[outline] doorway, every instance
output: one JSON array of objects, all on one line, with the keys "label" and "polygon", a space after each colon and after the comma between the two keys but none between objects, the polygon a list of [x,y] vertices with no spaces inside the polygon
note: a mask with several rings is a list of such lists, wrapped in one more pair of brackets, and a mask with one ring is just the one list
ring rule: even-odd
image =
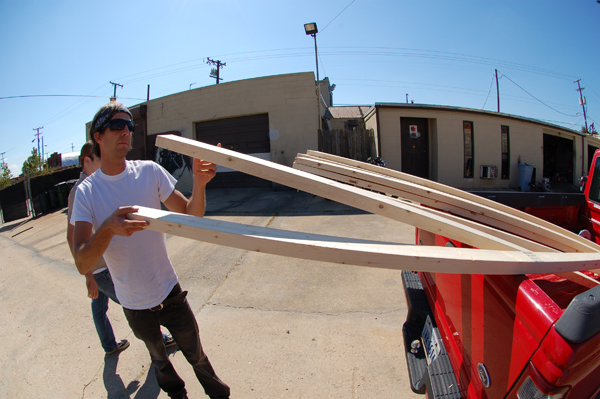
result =
[{"label": "doorway", "polygon": [[573,183],[573,171],[574,159],[573,140],[560,137],[548,134],[543,134],[543,177],[549,179],[551,183]]},{"label": "doorway", "polygon": [[400,117],[401,133],[401,162],[402,172],[408,173],[423,178],[429,178],[429,139],[428,118],[410,118]]}]

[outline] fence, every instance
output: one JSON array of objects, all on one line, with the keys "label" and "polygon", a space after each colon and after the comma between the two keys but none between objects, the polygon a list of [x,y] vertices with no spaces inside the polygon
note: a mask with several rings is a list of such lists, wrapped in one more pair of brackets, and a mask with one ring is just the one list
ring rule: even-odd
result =
[{"label": "fence", "polygon": [[374,159],[377,155],[374,130],[373,129],[359,130],[343,130],[319,130],[318,135],[318,143],[319,151],[348,158],[365,162],[370,158]]},{"label": "fence", "polygon": [[[81,172],[81,167],[72,167],[52,173],[31,178],[29,184],[32,203],[35,215],[38,216],[66,206],[69,191]],[[4,221],[7,222],[27,217],[32,215],[27,205],[26,186],[27,182],[25,178],[22,181],[0,190],[0,207]]]}]

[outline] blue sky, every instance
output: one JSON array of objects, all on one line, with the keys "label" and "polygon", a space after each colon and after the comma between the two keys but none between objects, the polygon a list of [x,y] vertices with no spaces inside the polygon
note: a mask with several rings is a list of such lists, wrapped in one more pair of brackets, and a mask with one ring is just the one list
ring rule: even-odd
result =
[{"label": "blue sky", "polygon": [[600,4],[595,0],[412,0],[379,1],[375,0],[186,0],[59,1],[0,0],[0,151],[15,177],[19,175],[24,161],[38,145],[34,129],[41,127],[46,153],[78,151],[85,140],[85,125],[114,92],[110,81],[124,85],[116,90],[120,100],[130,106],[145,101],[149,84],[151,99],[216,83],[209,75],[211,66],[206,64],[207,57],[227,63],[220,73],[225,82],[257,77],[315,70],[314,40],[304,34],[304,22],[318,23],[319,75],[335,83],[334,105],[371,105],[377,102],[406,102],[406,98],[417,103],[455,106],[496,111],[497,107],[494,69],[499,69],[500,112],[535,118],[578,130],[585,124],[574,81],[580,79],[587,101],[587,123],[600,122]]}]

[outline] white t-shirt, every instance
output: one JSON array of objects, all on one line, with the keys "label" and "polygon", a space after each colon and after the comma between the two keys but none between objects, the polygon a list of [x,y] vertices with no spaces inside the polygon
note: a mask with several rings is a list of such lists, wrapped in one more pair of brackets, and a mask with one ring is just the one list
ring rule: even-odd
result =
[{"label": "white t-shirt", "polygon": [[[69,224],[74,225],[71,222],[71,217],[75,196],[78,185],[89,176],[82,171],[80,174],[80,178],[72,188],[68,196],[67,221],[68,219]],[[91,270],[93,274],[97,274],[105,270],[106,270],[106,264],[103,258],[101,257],[97,264]]]},{"label": "white t-shirt", "polygon": [[[113,237],[103,256],[109,268],[115,287],[116,294],[123,307],[131,309],[146,309],[159,305],[171,291],[178,280],[166,250],[166,234],[144,229],[128,237],[117,235]],[[92,223],[94,231],[119,207],[136,205],[160,209],[160,203],[165,201],[173,192],[176,181],[164,168],[152,161],[127,161],[125,171],[114,176],[105,175],[100,169],[78,185],[70,223],[81,221]]]}]

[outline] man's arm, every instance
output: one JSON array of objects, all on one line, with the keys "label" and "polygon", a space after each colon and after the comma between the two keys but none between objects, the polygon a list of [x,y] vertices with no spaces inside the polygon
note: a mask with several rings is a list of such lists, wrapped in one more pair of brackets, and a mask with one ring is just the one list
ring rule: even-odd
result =
[{"label": "man's arm", "polygon": [[174,212],[187,214],[201,217],[204,215],[206,204],[206,197],[205,195],[207,183],[216,175],[217,166],[213,163],[198,159],[193,159],[193,189],[192,194],[189,200],[178,190],[174,190],[164,203],[169,210]]},{"label": "man's arm", "polygon": [[76,222],[73,233],[73,254],[76,266],[80,274],[84,275],[94,267],[100,259],[108,246],[114,235],[130,236],[135,232],[143,230],[149,223],[145,221],[129,220],[125,217],[128,213],[137,212],[138,208],[130,206],[119,208],[109,217],[105,220],[94,234],[92,223],[81,221]]},{"label": "man's arm", "polygon": [[67,236],[67,241],[72,255],[74,254],[73,247],[73,239],[74,225],[73,225],[70,223],[68,223]]}]

